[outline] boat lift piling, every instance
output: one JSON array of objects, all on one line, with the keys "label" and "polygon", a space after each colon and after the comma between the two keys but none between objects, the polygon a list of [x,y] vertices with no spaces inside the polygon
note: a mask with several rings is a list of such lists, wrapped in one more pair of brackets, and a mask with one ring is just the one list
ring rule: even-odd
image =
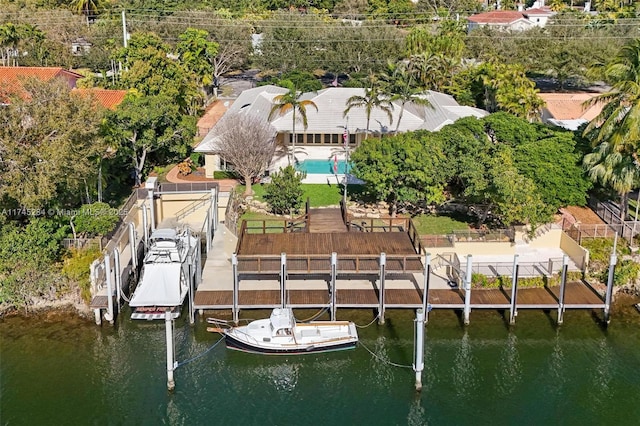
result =
[{"label": "boat lift piling", "polygon": [[166,355],[167,379],[167,387],[169,391],[173,391],[175,388],[174,372],[176,365],[174,358],[174,351],[173,328],[173,322],[170,311],[166,309],[165,314],[165,330],[167,351]]},{"label": "boat lift piling", "polygon": [[567,274],[569,262],[569,258],[566,254],[563,257],[563,263],[561,275],[560,291],[559,296],[558,303],[558,307],[557,324],[560,325],[563,323],[563,318],[565,310],[564,301],[566,288]]},{"label": "boat lift piling", "polygon": [[109,253],[105,253],[104,258],[105,272],[105,276],[107,288],[107,311],[103,317],[112,324],[114,323],[114,312],[113,299],[112,276],[111,261]]},{"label": "boat lift piling", "polygon": [[385,312],[384,308],[385,304],[385,284],[386,262],[386,253],[382,252],[380,255],[379,262],[380,267],[379,278],[380,287],[379,290],[379,307],[378,312],[379,320],[379,324],[382,325],[385,323]]},{"label": "boat lift piling", "polygon": [[286,297],[286,280],[287,266],[286,253],[281,253],[280,281],[280,288],[281,308],[285,308],[287,304]]},{"label": "boat lift piling", "polygon": [[138,263],[137,254],[136,233],[135,226],[134,222],[129,222],[128,226],[129,228],[129,243],[131,254],[131,259],[132,271],[134,275],[136,282],[138,277],[137,270]]},{"label": "boat lift piling", "polygon": [[515,324],[515,319],[517,315],[517,297],[518,275],[519,268],[518,261],[519,255],[515,253],[514,258],[512,276],[511,302],[510,311],[510,317],[509,324],[511,325]]},{"label": "boat lift piling", "polygon": [[472,269],[472,255],[467,255],[467,261],[465,277],[464,284],[465,293],[464,310],[464,325],[469,325],[470,321],[470,314],[471,308],[470,304],[471,300],[471,291]]},{"label": "boat lift piling", "polygon": [[239,289],[238,264],[237,254],[233,252],[231,259],[232,266],[233,284],[233,309],[232,307],[233,321],[237,326],[239,322],[239,311],[238,307]]},{"label": "boat lift piling", "polygon": [[331,256],[331,281],[330,285],[331,289],[331,306],[330,317],[331,321],[336,321],[336,304],[337,300],[336,293],[337,264],[337,253],[332,251]]},{"label": "boat lift piling", "polygon": [[424,344],[425,322],[425,312],[422,308],[416,309],[416,318],[414,324],[414,332],[415,339],[414,358],[413,369],[415,373],[415,388],[419,393],[422,389],[422,372],[424,368]]},{"label": "boat lift piling", "polygon": [[425,325],[428,321],[428,313],[429,311],[428,306],[429,288],[430,284],[431,264],[431,254],[427,252],[425,256],[424,279],[422,307],[425,317]]},{"label": "boat lift piling", "polygon": [[118,247],[116,247],[113,252],[114,258],[115,279],[116,291],[117,307],[119,313],[121,309],[122,287],[122,276],[120,266],[120,253]]},{"label": "boat lift piling", "polygon": [[145,203],[143,202],[141,206],[142,218],[143,230],[143,234],[144,250],[146,251],[148,247],[149,241],[148,221],[147,208]]},{"label": "boat lift piling", "polygon": [[607,287],[605,297],[604,320],[607,325],[610,323],[610,309],[612,300],[612,296],[614,279],[615,267],[617,263],[617,256],[616,252],[617,242],[617,237],[618,235],[616,231],[612,252],[610,256],[609,269],[608,274]]}]

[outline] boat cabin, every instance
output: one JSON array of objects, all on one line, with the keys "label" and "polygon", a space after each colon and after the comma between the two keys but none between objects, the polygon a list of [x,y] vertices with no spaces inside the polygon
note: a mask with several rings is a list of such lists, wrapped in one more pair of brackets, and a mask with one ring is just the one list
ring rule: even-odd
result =
[{"label": "boat cabin", "polygon": [[292,310],[287,308],[276,308],[271,312],[270,320],[272,336],[289,336],[292,334],[292,330],[295,325],[295,319]]}]

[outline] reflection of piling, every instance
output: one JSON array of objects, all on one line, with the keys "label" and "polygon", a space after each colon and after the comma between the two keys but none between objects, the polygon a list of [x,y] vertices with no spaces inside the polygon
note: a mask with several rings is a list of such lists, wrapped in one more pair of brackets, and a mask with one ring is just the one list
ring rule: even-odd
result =
[{"label": "reflection of piling", "polygon": [[425,311],[422,309],[417,309],[416,314],[416,318],[414,326],[415,340],[415,351],[413,367],[415,374],[415,385],[416,391],[421,391],[422,387],[422,372],[424,368],[424,342],[425,320]]},{"label": "reflection of piling", "polygon": [[174,364],[174,358],[173,335],[173,322],[170,311],[166,309],[165,314],[165,328],[166,334],[167,356],[166,360],[167,372],[167,387],[169,391],[173,391],[175,389],[174,372],[175,365]]}]

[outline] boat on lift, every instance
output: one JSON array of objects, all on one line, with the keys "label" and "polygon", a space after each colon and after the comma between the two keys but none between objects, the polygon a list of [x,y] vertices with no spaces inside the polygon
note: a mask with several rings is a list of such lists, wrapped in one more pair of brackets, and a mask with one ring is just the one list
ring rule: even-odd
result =
[{"label": "boat on lift", "polygon": [[172,319],[179,317],[180,311],[190,287],[190,282],[193,278],[195,273],[196,257],[198,253],[197,246],[200,240],[186,227],[181,230],[166,228],[156,229],[150,236],[149,248],[145,256],[139,281],[129,303],[132,310],[131,318],[148,320],[165,319],[165,311],[170,310]]},{"label": "boat on lift", "polygon": [[275,308],[269,318],[256,320],[242,326],[227,327],[218,320],[210,318],[207,322],[218,325],[218,327],[207,327],[208,331],[221,333],[225,338],[226,346],[230,349],[251,353],[275,355],[288,354],[304,354],[335,351],[355,348],[358,341],[356,325],[349,321],[325,321],[297,322],[291,308]]}]

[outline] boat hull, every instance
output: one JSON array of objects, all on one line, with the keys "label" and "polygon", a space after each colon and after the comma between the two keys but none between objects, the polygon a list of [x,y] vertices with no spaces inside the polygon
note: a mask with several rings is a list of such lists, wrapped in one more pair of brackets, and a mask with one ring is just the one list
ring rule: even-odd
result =
[{"label": "boat hull", "polygon": [[276,355],[299,355],[315,353],[320,353],[354,349],[357,343],[356,339],[338,343],[327,344],[303,345],[287,348],[264,347],[251,344],[235,338],[229,334],[225,334],[225,341],[227,348],[244,352],[257,354]]}]

